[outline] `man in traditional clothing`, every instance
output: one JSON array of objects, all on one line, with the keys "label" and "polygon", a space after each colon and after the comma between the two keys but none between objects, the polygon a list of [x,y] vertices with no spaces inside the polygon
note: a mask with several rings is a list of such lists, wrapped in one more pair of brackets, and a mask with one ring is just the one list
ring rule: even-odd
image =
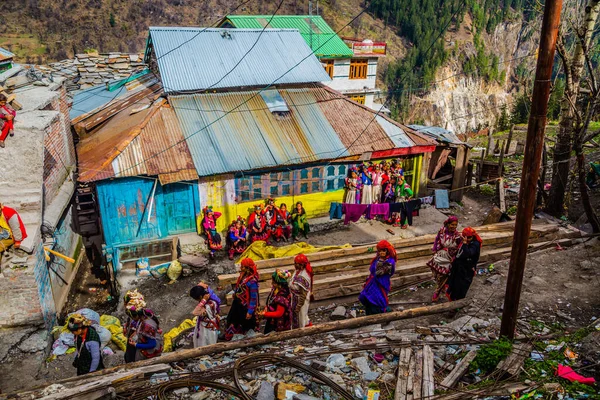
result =
[{"label": "man in traditional clothing", "polygon": [[18,249],[20,247],[21,243],[27,236],[25,227],[17,211],[0,203],[0,262],[2,259],[2,253],[12,246]]},{"label": "man in traditional clothing", "polygon": [[311,301],[314,275],[311,265],[306,255],[302,254],[298,254],[294,260],[295,272],[290,283],[292,316],[292,329],[302,328],[311,324],[308,316],[309,306]]}]

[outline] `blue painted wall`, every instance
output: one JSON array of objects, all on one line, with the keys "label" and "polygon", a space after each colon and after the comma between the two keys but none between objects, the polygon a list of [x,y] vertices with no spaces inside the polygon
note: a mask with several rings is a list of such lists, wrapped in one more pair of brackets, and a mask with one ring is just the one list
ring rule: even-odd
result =
[{"label": "blue painted wall", "polygon": [[125,178],[97,183],[97,190],[105,242],[109,249],[118,245],[132,244],[161,238],[182,233],[195,232],[195,215],[200,212],[200,206],[197,183],[176,183],[163,186],[157,183],[154,202],[149,221],[147,212],[155,180],[136,178]]}]

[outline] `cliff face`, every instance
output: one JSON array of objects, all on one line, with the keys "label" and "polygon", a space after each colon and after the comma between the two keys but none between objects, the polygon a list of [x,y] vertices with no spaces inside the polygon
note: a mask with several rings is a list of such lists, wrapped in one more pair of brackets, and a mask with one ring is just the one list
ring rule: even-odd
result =
[{"label": "cliff face", "polygon": [[487,126],[494,126],[505,104],[510,112],[514,94],[525,89],[519,83],[515,73],[520,64],[529,75],[535,73],[535,67],[538,35],[536,28],[537,22],[524,23],[520,20],[498,24],[493,34],[481,34],[486,52],[499,56],[499,67],[500,75],[505,78],[501,81],[488,82],[477,76],[468,76],[463,73],[462,61],[466,57],[473,57],[476,51],[473,41],[471,21],[467,15],[457,32],[446,34],[447,47],[456,49],[447,64],[437,71],[434,86],[427,94],[413,98],[409,118],[413,121],[420,120],[427,124],[442,126],[457,133],[461,133]]}]

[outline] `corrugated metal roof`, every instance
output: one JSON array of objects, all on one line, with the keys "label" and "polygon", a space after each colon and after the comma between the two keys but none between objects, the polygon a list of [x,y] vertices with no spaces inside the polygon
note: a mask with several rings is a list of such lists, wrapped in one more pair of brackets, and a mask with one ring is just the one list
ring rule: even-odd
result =
[{"label": "corrugated metal roof", "polygon": [[[163,100],[150,110],[143,120],[123,112],[138,124],[131,129],[131,135],[137,134],[134,139],[129,141],[121,152],[114,152],[106,159],[113,159],[103,173],[92,175],[81,174],[80,181],[92,181],[114,177],[126,177],[140,175],[158,176],[163,184],[192,179],[197,179],[197,174],[186,142],[174,111]],[[93,169],[99,169],[108,162],[100,158],[91,158],[89,153],[85,151],[88,147],[84,146],[79,149],[80,165],[84,171],[88,168],[92,168],[91,161],[98,163]],[[106,141],[112,141],[113,148],[122,148],[118,138],[111,135],[111,127],[103,128],[93,133],[94,137]],[[130,122],[125,122],[124,125],[131,126]]]},{"label": "corrugated metal roof", "polygon": [[104,107],[115,100],[120,100],[149,86],[157,82],[153,75],[147,71],[137,76],[109,82],[110,87],[114,89],[109,90],[106,84],[96,86],[83,90],[75,92],[73,99],[73,104],[69,114],[71,119],[75,124],[87,114]]},{"label": "corrugated metal roof", "polygon": [[237,28],[263,29],[268,23],[268,28],[288,28],[297,29],[318,58],[348,58],[353,57],[353,52],[349,47],[335,32],[325,21],[321,16],[297,15],[276,16],[266,15],[230,15],[221,23],[224,24],[228,23]]},{"label": "corrugated metal roof", "polygon": [[322,65],[296,30],[269,29],[265,30],[202,28],[151,27],[149,33],[149,45],[153,46],[158,63],[159,70],[166,93],[193,91],[216,88],[265,86],[274,83],[285,84],[319,82],[331,80]]},{"label": "corrugated metal roof", "polygon": [[409,127],[417,132],[428,136],[442,143],[465,144],[454,133],[450,131],[440,127],[433,126],[413,125],[409,125]]},{"label": "corrugated metal roof", "polygon": [[[242,171],[289,164],[296,164],[330,158],[340,154],[344,156],[348,154],[343,144],[316,103],[316,98],[308,91],[280,90],[281,94],[292,112],[283,114],[271,113],[261,96],[255,91],[246,92],[175,96],[169,98],[178,117],[188,143],[199,176],[205,176],[229,172]],[[234,111],[226,114],[242,103],[245,103]]]},{"label": "corrugated metal roof", "polygon": [[11,59],[15,57],[15,54],[1,47],[0,48],[0,61],[4,61],[8,59]]}]

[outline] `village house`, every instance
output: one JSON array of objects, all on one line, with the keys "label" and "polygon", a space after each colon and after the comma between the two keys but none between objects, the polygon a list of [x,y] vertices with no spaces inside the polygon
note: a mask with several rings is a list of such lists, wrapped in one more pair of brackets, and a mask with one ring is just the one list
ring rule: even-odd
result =
[{"label": "village house", "polygon": [[[15,122],[15,135],[6,139],[6,148],[0,149],[3,161],[0,165],[0,202],[16,210],[20,214],[27,232],[27,237],[21,244],[21,250],[15,252],[11,247],[2,257],[0,280],[0,327],[44,323],[48,329],[55,325],[57,315],[63,308],[80,261],[80,237],[72,231],[72,211],[70,205],[75,186],[73,172],[76,166],[76,159],[69,115],[69,100],[63,78],[55,78],[53,83],[46,79],[34,79],[21,65],[15,64],[12,69],[18,74],[0,82],[3,87],[10,92],[9,99],[15,98],[13,106],[17,105],[18,113]],[[75,259],[75,263],[45,252],[46,248]]]},{"label": "village house", "polygon": [[378,59],[386,55],[386,42],[374,42],[368,39],[359,39],[347,37],[340,38],[321,16],[299,15],[272,16],[268,15],[229,15],[221,22],[220,27],[231,28],[261,29],[265,28],[298,29],[303,38],[320,61],[331,79],[322,83],[342,93],[358,103],[363,104],[378,111],[383,107],[374,101],[380,92],[376,87],[376,83]]},{"label": "village house", "polygon": [[[298,200],[303,202],[309,218],[328,214],[331,202],[341,202],[348,168],[360,161],[404,157],[408,180],[418,192],[423,188],[423,155],[435,149],[435,142],[355,102],[319,82],[330,79],[315,56],[305,57],[311,50],[296,29],[269,29],[168,28],[150,28],[145,60],[152,71],[124,84],[125,90],[115,94],[112,101],[106,101],[108,87],[98,87],[97,100],[105,105],[87,104],[89,111],[73,117],[74,126],[80,137],[77,149],[79,161],[79,186],[93,191],[106,254],[116,267],[152,253],[157,242],[179,235],[197,232],[202,207],[209,206],[223,214],[216,225],[221,232],[239,215],[246,218],[253,205],[271,197],[292,207]],[[73,104],[86,104],[77,95]]]}]

